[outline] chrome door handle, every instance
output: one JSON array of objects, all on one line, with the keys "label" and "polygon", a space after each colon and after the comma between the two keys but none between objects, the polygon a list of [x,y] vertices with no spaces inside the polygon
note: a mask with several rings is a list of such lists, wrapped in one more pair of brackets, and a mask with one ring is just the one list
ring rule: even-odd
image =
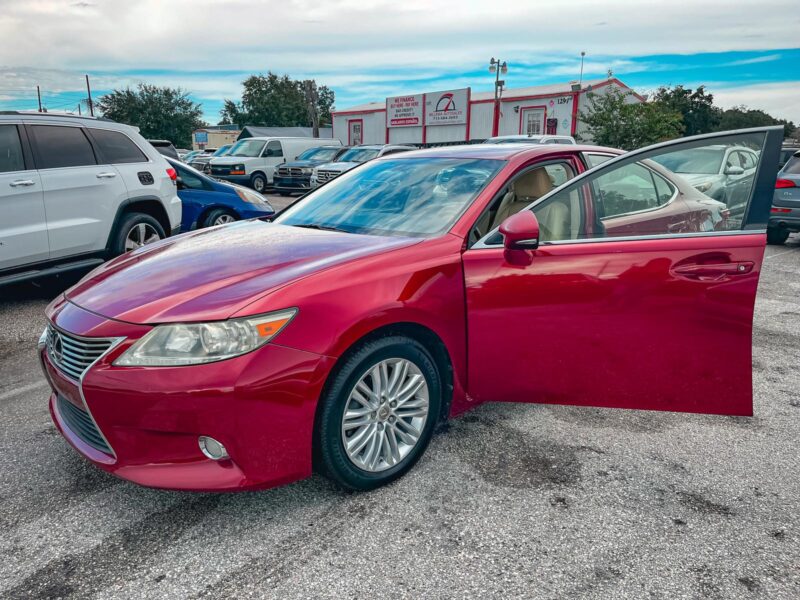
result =
[{"label": "chrome door handle", "polygon": [[15,180],[17,181],[13,181],[9,184],[11,187],[30,186],[34,185],[34,181],[32,180]]},{"label": "chrome door handle", "polygon": [[100,179],[107,178],[112,178],[116,177],[116,173],[110,172],[102,172],[104,173],[99,173],[95,176]]}]

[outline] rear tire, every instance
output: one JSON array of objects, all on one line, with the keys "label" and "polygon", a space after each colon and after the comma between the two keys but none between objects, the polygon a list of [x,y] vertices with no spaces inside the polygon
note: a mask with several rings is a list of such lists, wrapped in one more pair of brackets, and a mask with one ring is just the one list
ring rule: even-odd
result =
[{"label": "rear tire", "polygon": [[771,245],[781,245],[785,243],[789,236],[791,232],[787,229],[769,228],[767,230],[767,243]]},{"label": "rear tire", "polygon": [[[435,361],[426,348],[414,339],[399,335],[389,335],[366,343],[345,359],[332,376],[320,401],[315,436],[317,466],[320,471],[342,487],[352,490],[370,490],[389,483],[405,474],[420,458],[429,444],[440,413],[442,398],[442,383]],[[384,376],[386,394],[379,393],[369,397],[359,392],[360,397],[368,401],[370,408],[355,398],[357,384],[362,389],[381,390],[381,383],[371,375],[375,366]],[[364,439],[375,438],[375,451],[370,453],[371,440],[360,451],[356,450],[359,435]],[[379,370],[381,364],[386,365],[386,371]],[[345,411],[355,416],[345,417]]]},{"label": "rear tire", "polygon": [[160,223],[153,217],[144,213],[132,212],[123,216],[117,227],[110,249],[112,258],[145,245],[164,239],[166,235]]},{"label": "rear tire", "polygon": [[256,191],[263,194],[267,187],[268,183],[266,176],[260,173],[255,173],[251,178],[250,182],[252,188]]},{"label": "rear tire", "polygon": [[203,222],[202,227],[210,227],[218,225],[222,225],[228,223],[233,222],[238,220],[238,216],[228,210],[219,208],[221,209],[215,209],[209,212]]}]

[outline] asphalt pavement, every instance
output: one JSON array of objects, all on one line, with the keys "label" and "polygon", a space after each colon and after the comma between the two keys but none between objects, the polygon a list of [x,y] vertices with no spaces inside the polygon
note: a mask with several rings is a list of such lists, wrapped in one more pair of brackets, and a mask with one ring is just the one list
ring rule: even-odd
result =
[{"label": "asphalt pavement", "polygon": [[75,598],[367,598],[459,598],[491,596],[537,598],[800,598],[800,360],[800,238],[795,236],[783,247],[768,247],[757,302],[754,335],[755,417],[744,418],[519,404],[487,404],[451,422],[435,438],[417,468],[396,483],[371,493],[343,493],[320,477],[264,492],[214,495],[153,491],[116,479],[85,462],[57,433],[46,410],[47,388],[36,365],[35,344],[44,324],[43,308],[68,282],[0,289],[0,543],[0,598],[64,597]]}]

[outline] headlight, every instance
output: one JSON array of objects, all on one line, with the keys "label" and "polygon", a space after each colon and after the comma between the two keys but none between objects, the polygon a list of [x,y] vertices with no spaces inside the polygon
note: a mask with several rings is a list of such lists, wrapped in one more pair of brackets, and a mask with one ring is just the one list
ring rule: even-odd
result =
[{"label": "headlight", "polygon": [[261,195],[254,191],[245,188],[235,187],[235,190],[237,194],[243,201],[272,209],[272,208],[268,201]]},{"label": "headlight", "polygon": [[276,336],[295,316],[297,309],[293,308],[256,316],[217,322],[164,325],[157,326],[136,342],[119,358],[113,363],[118,366],[176,366],[201,364],[224,360],[250,352],[263,345]]},{"label": "headlight", "polygon": [[707,182],[700,183],[693,186],[697,189],[697,190],[701,192],[705,192],[709,190],[713,185],[713,182],[709,181],[705,181]]}]

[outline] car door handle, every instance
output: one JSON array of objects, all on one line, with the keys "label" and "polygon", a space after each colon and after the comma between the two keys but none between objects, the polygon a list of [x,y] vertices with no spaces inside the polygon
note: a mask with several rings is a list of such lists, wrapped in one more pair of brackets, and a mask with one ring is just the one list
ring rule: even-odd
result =
[{"label": "car door handle", "polygon": [[116,177],[116,173],[110,172],[101,172],[103,173],[98,173],[96,176],[97,178],[102,179],[108,178],[108,179]]},{"label": "car door handle", "polygon": [[32,186],[34,185],[34,181],[32,180],[16,180],[9,183],[10,187]]},{"label": "car door handle", "polygon": [[677,266],[672,269],[674,273],[682,276],[700,280],[718,280],[727,276],[748,274],[753,270],[754,263],[750,261],[743,261],[741,262],[718,263],[708,264],[688,264]]}]

